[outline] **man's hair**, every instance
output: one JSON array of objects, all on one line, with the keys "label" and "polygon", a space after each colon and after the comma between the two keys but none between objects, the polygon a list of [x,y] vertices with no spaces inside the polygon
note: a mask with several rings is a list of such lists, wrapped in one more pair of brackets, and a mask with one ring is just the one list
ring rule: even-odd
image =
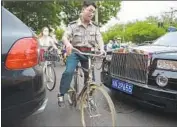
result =
[{"label": "man's hair", "polygon": [[83,6],[81,7],[87,7],[91,5],[96,8],[95,9],[98,7],[96,6],[95,2],[87,0],[83,2]]}]

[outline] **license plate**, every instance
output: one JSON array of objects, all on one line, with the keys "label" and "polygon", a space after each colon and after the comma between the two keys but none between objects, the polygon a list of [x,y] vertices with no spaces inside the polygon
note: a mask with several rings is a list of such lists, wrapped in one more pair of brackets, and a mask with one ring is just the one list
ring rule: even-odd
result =
[{"label": "license plate", "polygon": [[112,82],[112,87],[119,90],[128,94],[132,94],[133,89],[133,85],[129,83],[119,80],[115,79],[113,79]]}]

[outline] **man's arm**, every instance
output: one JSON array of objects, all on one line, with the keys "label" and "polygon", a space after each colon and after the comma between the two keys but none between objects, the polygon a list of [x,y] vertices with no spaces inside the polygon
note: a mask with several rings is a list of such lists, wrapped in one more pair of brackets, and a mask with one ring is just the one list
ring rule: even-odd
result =
[{"label": "man's arm", "polygon": [[64,44],[66,47],[66,49],[67,55],[71,54],[73,46],[72,46],[70,42],[72,41],[72,36],[73,38],[72,33],[73,35],[72,30],[72,29],[70,25],[69,25],[65,31],[63,35],[62,40]]},{"label": "man's arm", "polygon": [[100,31],[99,28],[97,28],[96,33],[96,40],[98,43],[99,47],[101,51],[104,51],[104,44],[102,36]]}]

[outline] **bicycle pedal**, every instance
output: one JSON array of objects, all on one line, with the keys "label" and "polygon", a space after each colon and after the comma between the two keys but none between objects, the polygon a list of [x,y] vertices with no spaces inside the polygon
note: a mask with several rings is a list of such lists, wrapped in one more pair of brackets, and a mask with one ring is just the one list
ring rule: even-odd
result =
[{"label": "bicycle pedal", "polygon": [[68,90],[68,92],[75,92],[75,90],[71,88],[71,89]]}]

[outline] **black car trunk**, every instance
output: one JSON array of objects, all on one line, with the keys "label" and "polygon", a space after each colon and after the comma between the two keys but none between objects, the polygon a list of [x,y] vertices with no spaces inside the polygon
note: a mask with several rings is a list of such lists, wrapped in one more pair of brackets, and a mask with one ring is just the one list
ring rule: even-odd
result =
[{"label": "black car trunk", "polygon": [[6,57],[9,51],[12,46],[18,39],[26,37],[32,37],[33,35],[32,31],[21,21],[2,7],[2,37],[2,49],[1,58],[1,62],[5,62]]}]

